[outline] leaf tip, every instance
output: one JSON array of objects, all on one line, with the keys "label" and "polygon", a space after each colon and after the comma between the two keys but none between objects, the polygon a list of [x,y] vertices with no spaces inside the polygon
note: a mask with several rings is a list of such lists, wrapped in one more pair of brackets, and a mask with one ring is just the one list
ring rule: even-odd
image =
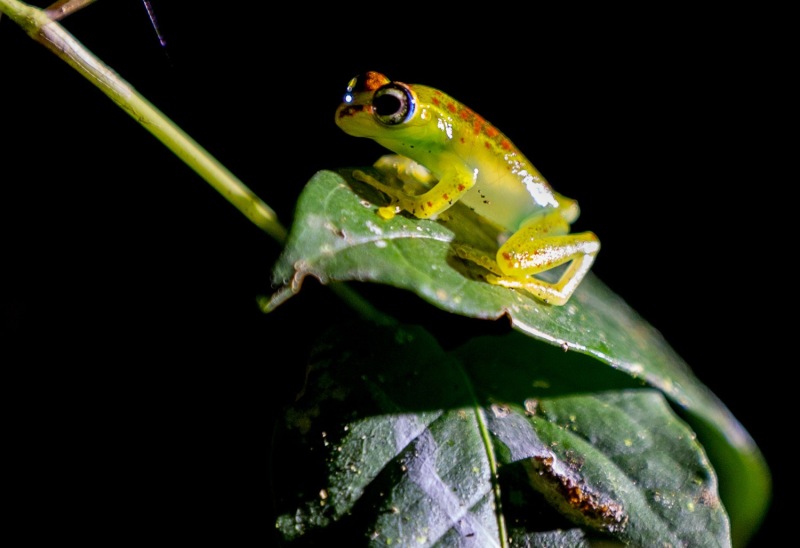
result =
[{"label": "leaf tip", "polygon": [[265,313],[270,313],[296,293],[290,286],[284,286],[270,296],[263,295],[257,296],[257,302],[260,309]]}]

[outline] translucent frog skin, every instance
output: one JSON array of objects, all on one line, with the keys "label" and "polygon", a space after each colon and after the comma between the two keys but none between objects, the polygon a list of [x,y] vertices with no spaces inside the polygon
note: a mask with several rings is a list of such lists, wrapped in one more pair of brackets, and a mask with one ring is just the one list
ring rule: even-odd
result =
[{"label": "translucent frog skin", "polygon": [[[381,158],[375,165],[389,177],[399,178],[410,186],[424,189],[420,194],[409,193],[362,174],[361,178],[390,197],[393,204],[379,209],[379,214],[388,220],[399,211],[406,211],[419,218],[433,218],[459,200],[507,236],[494,258],[467,246],[456,246],[457,254],[493,272],[485,278],[489,283],[526,290],[542,301],[556,305],[565,304],[591,267],[600,248],[599,239],[592,232],[570,233],[570,225],[580,215],[577,202],[556,193],[526,157],[498,130],[479,115],[442,92],[431,87],[394,82],[376,71],[352,78],[335,116],[337,126],[352,136],[370,138],[397,154]],[[557,282],[551,283],[533,276],[566,263],[570,263]]]}]

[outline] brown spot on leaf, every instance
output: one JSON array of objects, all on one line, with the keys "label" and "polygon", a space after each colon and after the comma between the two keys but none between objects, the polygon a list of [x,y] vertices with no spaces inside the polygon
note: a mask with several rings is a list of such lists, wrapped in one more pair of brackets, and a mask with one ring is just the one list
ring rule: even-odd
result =
[{"label": "brown spot on leaf", "polygon": [[628,517],[621,505],[602,494],[597,493],[566,465],[560,465],[553,454],[546,456],[535,456],[527,461],[528,474],[533,484],[539,490],[545,492],[549,499],[568,511],[568,515],[575,517],[580,516],[580,521],[585,521],[608,532],[614,532],[621,531],[627,525]]}]

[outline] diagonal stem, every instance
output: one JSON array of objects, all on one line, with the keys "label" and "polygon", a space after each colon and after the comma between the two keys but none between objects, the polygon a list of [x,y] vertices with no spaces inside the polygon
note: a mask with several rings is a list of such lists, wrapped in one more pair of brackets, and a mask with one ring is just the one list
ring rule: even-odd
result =
[{"label": "diagonal stem", "polygon": [[79,10],[95,2],[97,0],[59,0],[44,10],[47,17],[54,21],[58,21]]},{"label": "diagonal stem", "polygon": [[[219,162],[118,75],[87,50],[70,34],[51,18],[51,14],[16,0],[0,0],[0,14],[6,14],[29,34],[78,71],[164,144],[204,179],[252,222],[282,244],[286,241],[287,232],[278,219],[274,211]],[[343,301],[363,316],[381,322],[388,321],[385,316],[344,283],[333,283],[329,286]],[[50,10],[64,10],[63,17],[97,0],[66,0],[52,5]]]},{"label": "diagonal stem", "polygon": [[42,44],[75,69],[97,87],[195,171],[251,221],[282,244],[286,239],[286,229],[280,224],[274,211],[200,145],[140,94],[128,83],[85,48],[59,24],[51,20],[46,12],[16,0],[0,0],[0,12],[6,13],[34,39]]}]

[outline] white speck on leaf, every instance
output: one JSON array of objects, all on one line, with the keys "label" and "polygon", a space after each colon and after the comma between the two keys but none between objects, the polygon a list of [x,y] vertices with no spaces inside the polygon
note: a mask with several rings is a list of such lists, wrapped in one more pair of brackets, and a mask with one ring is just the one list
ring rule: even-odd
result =
[{"label": "white speck on leaf", "polygon": [[383,229],[371,221],[367,221],[366,225],[370,232],[377,235],[382,235],[383,233]]}]

